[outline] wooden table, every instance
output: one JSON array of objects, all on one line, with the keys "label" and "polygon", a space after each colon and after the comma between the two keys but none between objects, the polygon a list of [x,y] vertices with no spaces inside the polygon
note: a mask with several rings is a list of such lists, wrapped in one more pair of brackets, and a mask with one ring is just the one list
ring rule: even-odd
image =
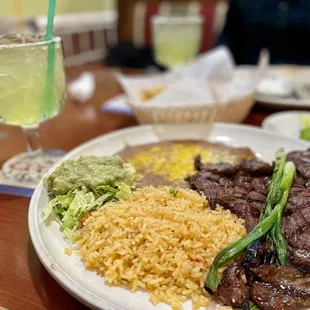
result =
[{"label": "wooden table", "polygon": [[[25,198],[0,194],[0,306],[13,310],[22,310],[61,309],[66,310],[87,308],[72,297],[55,282],[40,262],[35,252],[29,237],[27,219],[29,199]],[[68,82],[77,77],[82,71],[91,70],[95,75],[97,86],[95,94],[89,103],[84,105],[79,104],[68,98],[63,112],[57,117],[39,126],[43,146],[49,148],[58,148],[68,151],[91,138],[122,128],[136,125],[137,121],[133,117],[114,114],[103,113],[100,109],[100,104],[106,100],[119,94],[121,90],[118,84],[114,79],[110,70],[104,68],[97,64],[85,66],[67,70],[67,78]],[[0,164],[10,157],[26,150],[25,140],[20,129],[1,125],[0,131],[6,131],[10,135],[7,139],[0,141]],[[255,106],[245,123],[259,126],[265,117],[272,112]]]}]

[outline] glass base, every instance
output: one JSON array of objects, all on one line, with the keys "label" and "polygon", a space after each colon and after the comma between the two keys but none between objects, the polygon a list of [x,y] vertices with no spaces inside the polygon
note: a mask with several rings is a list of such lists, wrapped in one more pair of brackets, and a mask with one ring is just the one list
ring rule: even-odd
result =
[{"label": "glass base", "polygon": [[49,170],[53,166],[62,158],[65,152],[58,150],[54,150],[50,149],[48,150],[39,150],[37,151],[19,154],[11,158],[4,163],[2,169],[5,177],[13,181],[19,182],[34,183],[38,183],[42,178]]}]

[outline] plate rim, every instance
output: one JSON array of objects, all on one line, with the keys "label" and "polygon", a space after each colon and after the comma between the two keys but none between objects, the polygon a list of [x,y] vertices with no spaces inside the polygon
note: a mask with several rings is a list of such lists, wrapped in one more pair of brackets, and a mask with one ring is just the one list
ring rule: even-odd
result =
[{"label": "plate rim", "polygon": [[298,108],[302,109],[306,109],[310,110],[310,99],[300,99],[288,98],[282,97],[284,98],[278,97],[274,97],[274,98],[270,96],[261,95],[257,93],[255,98],[257,103],[260,105],[268,107],[287,108],[293,108],[298,109]]},{"label": "plate rim", "polygon": [[[270,108],[286,109],[290,108],[297,109],[305,109],[310,110],[310,99],[300,99],[284,97],[269,96],[265,94],[261,94],[257,91],[255,98],[257,104],[263,106]],[[270,64],[267,70],[266,69],[266,74],[271,73],[275,73],[282,76],[282,72],[286,72],[293,71],[297,70],[301,72],[301,74],[309,72],[310,74],[310,66],[305,66],[286,64]],[[237,68],[245,70],[254,70],[256,66],[254,65],[238,65]]]},{"label": "plate rim", "polygon": [[[76,280],[57,262],[49,252],[47,247],[40,232],[38,217],[38,198],[43,187],[43,181],[41,180],[35,190],[29,204],[28,215],[28,228],[31,241],[35,251],[39,259],[45,268],[57,283],[71,295],[85,305],[93,309],[116,310],[128,310],[123,307],[101,297],[90,289],[87,286]],[[146,125],[141,125],[123,128],[94,138],[81,144],[66,154],[62,160],[65,160],[72,157],[81,150],[89,145],[94,144],[99,140],[126,132],[134,133],[137,131],[147,130],[155,126],[151,124]],[[255,133],[263,133],[270,136],[276,137],[280,137],[293,142],[298,142],[306,148],[310,146],[301,140],[300,140],[269,132],[260,127],[242,124],[222,123],[212,123],[212,128],[216,127],[233,129],[234,128],[245,129]],[[55,268],[51,268],[52,264]]]}]

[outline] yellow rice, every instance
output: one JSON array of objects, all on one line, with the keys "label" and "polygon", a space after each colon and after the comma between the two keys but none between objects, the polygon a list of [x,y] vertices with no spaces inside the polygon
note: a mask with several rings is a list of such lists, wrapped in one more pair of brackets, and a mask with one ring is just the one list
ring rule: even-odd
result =
[{"label": "yellow rice", "polygon": [[175,198],[168,187],[145,187],[134,192],[129,198],[107,206],[94,212],[86,219],[78,237],[78,246],[82,260],[86,267],[102,275],[107,283],[111,285],[128,287],[131,291],[142,290],[147,291],[153,304],[164,302],[171,305],[173,309],[182,309],[182,304],[187,300],[192,300],[193,308],[207,307],[212,299],[203,289],[206,274],[215,257],[224,247],[245,235],[243,220],[239,219],[228,211],[219,207],[215,210],[210,209],[204,196],[200,196],[196,191],[180,189]]}]

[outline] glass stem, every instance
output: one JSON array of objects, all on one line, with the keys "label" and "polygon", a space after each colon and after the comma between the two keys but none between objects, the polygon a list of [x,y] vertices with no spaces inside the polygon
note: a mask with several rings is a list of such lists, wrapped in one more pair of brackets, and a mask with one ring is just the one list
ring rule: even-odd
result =
[{"label": "glass stem", "polygon": [[27,141],[27,146],[28,152],[33,152],[42,149],[40,142],[40,138],[38,128],[33,128],[29,129],[23,129],[23,131],[26,137]]}]

